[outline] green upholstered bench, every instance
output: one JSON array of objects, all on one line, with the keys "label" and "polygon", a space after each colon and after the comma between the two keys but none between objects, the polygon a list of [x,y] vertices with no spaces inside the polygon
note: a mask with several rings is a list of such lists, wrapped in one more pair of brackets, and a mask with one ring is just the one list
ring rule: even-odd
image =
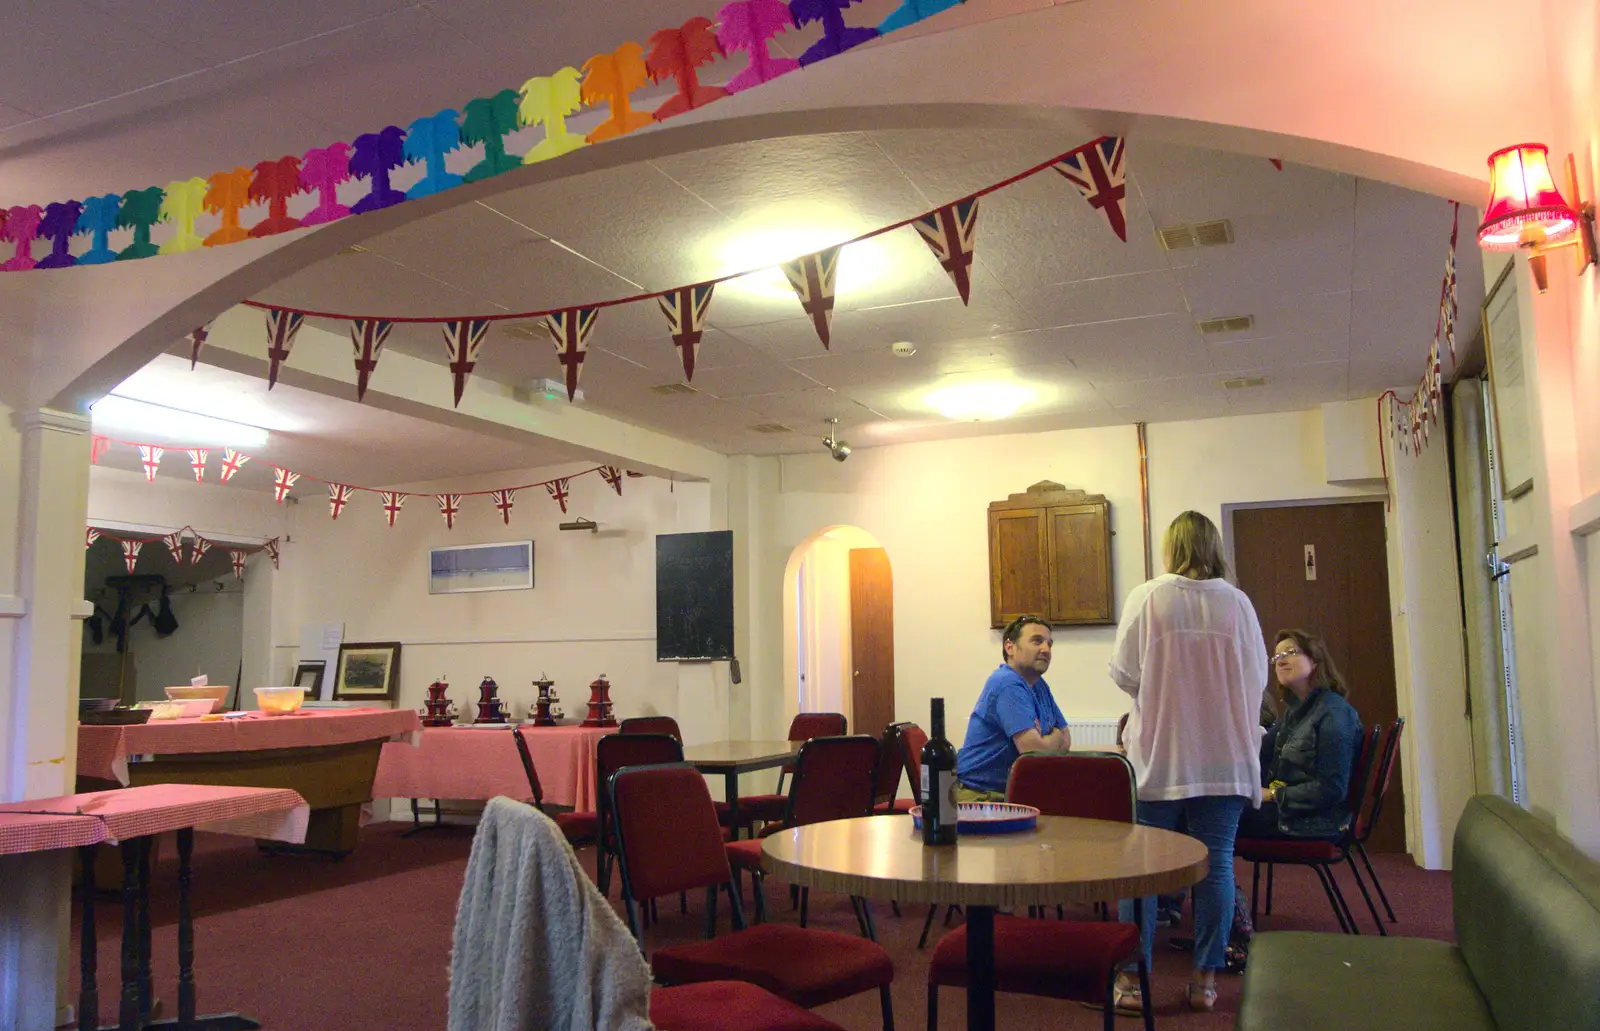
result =
[{"label": "green upholstered bench", "polygon": [[1263,933],[1252,942],[1236,1031],[1340,1031],[1375,1028],[1409,1031],[1551,1031],[1558,1029],[1600,1029],[1600,866],[1553,829],[1501,798],[1481,795],[1469,801],[1454,838],[1454,917],[1458,945],[1431,940],[1291,932]]}]

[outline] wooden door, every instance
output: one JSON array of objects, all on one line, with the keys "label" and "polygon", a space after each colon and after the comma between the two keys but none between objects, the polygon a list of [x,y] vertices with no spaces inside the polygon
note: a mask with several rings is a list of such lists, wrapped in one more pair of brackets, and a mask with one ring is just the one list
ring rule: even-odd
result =
[{"label": "wooden door", "polygon": [[[1398,711],[1387,568],[1384,505],[1376,502],[1241,509],[1233,511],[1234,551],[1239,584],[1256,608],[1269,650],[1279,629],[1299,628],[1324,640],[1347,685],[1350,700],[1366,728],[1381,722],[1387,735]],[[1398,768],[1392,776],[1384,813],[1368,844],[1370,850],[1396,852],[1406,851],[1403,780]]]},{"label": "wooden door", "polygon": [[1092,624],[1112,622],[1108,506],[1103,503],[1048,507],[1047,541],[1050,596],[1047,618],[1054,624]]},{"label": "wooden door", "polygon": [[990,556],[992,624],[997,627],[1004,626],[1019,615],[1044,613],[1049,607],[1046,508],[1036,507],[990,512]]},{"label": "wooden door", "polygon": [[849,732],[880,737],[887,725],[895,721],[894,670],[894,619],[891,568],[885,551],[880,548],[850,549],[849,560],[852,676]]}]

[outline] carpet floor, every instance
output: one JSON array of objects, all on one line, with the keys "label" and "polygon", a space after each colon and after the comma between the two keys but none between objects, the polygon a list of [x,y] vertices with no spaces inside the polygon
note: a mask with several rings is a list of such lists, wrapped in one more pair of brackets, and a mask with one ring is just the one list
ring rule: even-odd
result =
[{"label": "carpet floor", "polygon": [[[446,1023],[449,948],[457,899],[471,841],[469,829],[448,828],[402,839],[400,824],[379,824],[363,830],[359,847],[342,862],[263,854],[250,842],[223,836],[197,835],[193,883],[198,994],[201,1012],[239,1011],[273,1031],[440,1031]],[[1406,855],[1372,857],[1399,918],[1390,933],[1453,940],[1450,876],[1417,868]],[[1180,1031],[1224,1031],[1234,1025],[1241,978],[1221,974],[1219,1006],[1211,1015],[1190,1012],[1182,999],[1191,957],[1168,946],[1167,938],[1193,934],[1188,926],[1158,933],[1152,986],[1159,1026]],[[908,904],[896,918],[886,903],[873,903],[877,933],[896,964],[895,1019],[902,1031],[925,1027],[927,953],[915,947],[927,907]],[[171,1016],[176,992],[176,868],[168,846],[154,867],[152,893],[153,959],[156,993]],[[1260,930],[1338,930],[1327,900],[1309,869],[1279,868],[1272,916],[1262,916]],[[997,1025],[1010,1031],[1099,1028],[1101,1015],[1073,1003],[1004,994],[998,996]],[[101,1019],[114,1019],[119,991],[121,907],[115,903],[97,905]],[[645,933],[648,947],[697,939],[703,928],[703,893],[691,893],[687,916],[674,898],[658,902],[660,923]],[[882,1026],[876,992],[820,1007],[817,1012],[853,1031],[874,1031]],[[850,906],[843,896],[812,892],[809,925],[857,934]],[[946,988],[940,998],[940,1029],[965,1028],[964,995]],[[766,888],[771,919],[798,923],[784,884],[772,882]],[[1339,879],[1365,933],[1372,933],[1371,920],[1346,869]],[[77,965],[79,916],[74,903],[72,964]],[[1237,883],[1249,891],[1251,867],[1240,863]],[[593,849],[580,853],[592,875]],[[1124,1018],[1118,1026],[1136,1030],[1138,1021]],[[721,929],[729,927],[723,899]]]}]

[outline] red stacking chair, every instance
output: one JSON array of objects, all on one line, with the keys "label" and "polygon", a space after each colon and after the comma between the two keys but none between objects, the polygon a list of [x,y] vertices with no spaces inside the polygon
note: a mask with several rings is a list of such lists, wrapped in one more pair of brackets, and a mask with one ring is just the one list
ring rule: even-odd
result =
[{"label": "red stacking chair", "polygon": [[912,796],[917,805],[922,805],[921,782],[921,752],[928,740],[927,734],[916,723],[901,723],[900,728],[899,741]]},{"label": "red stacking chair", "polygon": [[[562,831],[568,842],[576,847],[598,842],[599,817],[597,812],[557,812],[549,815]],[[541,784],[527,744],[519,730],[513,727],[512,733],[533,799],[533,805],[543,811],[543,796]]]},{"label": "red stacking chair", "polygon": [[611,871],[617,853],[614,827],[610,815],[606,785],[616,772],[626,767],[681,762],[683,755],[681,743],[675,738],[662,734],[624,734],[601,736],[596,746],[597,787],[598,791],[597,807],[599,830],[597,861],[597,882],[602,894],[609,894]]},{"label": "red stacking chair", "polygon": [[891,724],[886,727],[880,743],[880,752],[877,770],[874,813],[881,815],[905,814],[917,804],[915,797],[902,799],[898,797],[900,781],[905,768],[902,745],[899,740],[902,724]]},{"label": "red stacking chair", "polygon": [[[862,937],[789,925],[765,924],[746,929],[711,798],[702,776],[686,763],[624,769],[613,776],[609,788],[618,841],[624,900],[631,930],[640,938],[639,901],[700,887],[706,890],[706,937],[703,941],[658,949],[649,957],[653,974],[661,983],[682,985],[710,981],[746,981],[803,1007],[814,1007],[876,988],[879,992],[885,1031],[894,1031],[890,987],[894,965],[884,948]],[[716,901],[719,887],[727,890],[734,932],[716,937]]]},{"label": "red stacking chair", "polygon": [[[1391,780],[1405,722],[1401,716],[1395,721],[1385,742],[1373,783],[1369,788],[1370,801],[1364,815],[1358,816],[1353,843],[1379,895],[1390,922],[1396,922],[1396,916],[1368,856],[1364,846],[1381,815]],[[1268,912],[1270,913],[1270,883],[1271,872],[1269,867],[1269,901]]]},{"label": "red stacking chair", "polygon": [[1335,876],[1334,869],[1340,862],[1347,862],[1381,936],[1387,934],[1359,871],[1350,855],[1355,839],[1355,832],[1377,756],[1381,727],[1376,726],[1364,734],[1352,768],[1346,804],[1353,815],[1350,824],[1338,840],[1273,838],[1237,838],[1235,846],[1236,858],[1251,862],[1253,866],[1251,902],[1252,923],[1256,920],[1261,864],[1281,864],[1307,866],[1315,871],[1343,932],[1358,935],[1359,929]]},{"label": "red stacking chair", "polygon": [[647,716],[623,719],[619,727],[619,734],[666,734],[682,743],[682,734],[675,719],[668,716]]},{"label": "red stacking chair", "polygon": [[[1044,921],[997,914],[994,929],[996,990],[1104,1005],[1105,1029],[1114,1027],[1113,989],[1118,968],[1130,960],[1138,960],[1145,1031],[1154,1029],[1147,969],[1139,953],[1139,927],[1132,923],[1093,921]],[[1135,777],[1130,763],[1119,754],[1086,752],[1060,756],[1024,755],[1012,766],[1007,799],[1039,808],[1042,814],[1133,823],[1135,815]],[[967,985],[967,929],[963,926],[942,936],[933,951],[928,974],[928,1028],[936,1028],[938,988]]]},{"label": "red stacking chair", "polygon": [[[743,796],[739,800],[741,823],[776,822],[783,819],[788,799],[784,786],[785,777],[794,774],[796,762],[791,761],[780,768],[777,793]],[[793,743],[801,743],[820,736],[842,736],[847,734],[847,719],[840,713],[799,713],[793,719],[786,739]]]},{"label": "red stacking chair", "polygon": [[[724,846],[736,877],[741,870],[749,870],[754,876],[758,923],[766,920],[761,859],[762,838],[787,828],[872,814],[880,743],[865,735],[813,738],[801,746],[782,821],[768,824],[759,838],[733,841]],[[876,938],[865,901],[851,898],[863,935]],[[809,890],[803,887],[799,892],[800,926],[806,927]]]}]

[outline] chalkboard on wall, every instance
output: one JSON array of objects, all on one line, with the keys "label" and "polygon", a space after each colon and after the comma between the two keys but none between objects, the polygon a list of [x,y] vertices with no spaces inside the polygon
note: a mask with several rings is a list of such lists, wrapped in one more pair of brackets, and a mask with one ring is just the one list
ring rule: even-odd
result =
[{"label": "chalkboard on wall", "polygon": [[731,530],[693,533],[665,534],[656,536],[657,661],[726,660],[734,657],[733,588],[733,542]]}]

